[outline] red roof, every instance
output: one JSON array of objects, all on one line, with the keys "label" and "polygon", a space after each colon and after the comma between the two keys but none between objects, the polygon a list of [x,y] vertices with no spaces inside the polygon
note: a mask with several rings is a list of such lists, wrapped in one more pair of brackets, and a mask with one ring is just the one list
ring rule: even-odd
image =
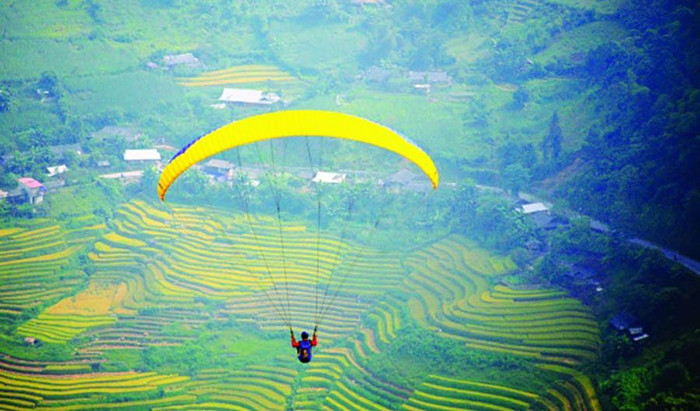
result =
[{"label": "red roof", "polygon": [[41,183],[34,179],[29,177],[22,177],[24,178],[19,178],[18,181],[23,185],[28,188],[33,188],[31,189],[43,187]]}]

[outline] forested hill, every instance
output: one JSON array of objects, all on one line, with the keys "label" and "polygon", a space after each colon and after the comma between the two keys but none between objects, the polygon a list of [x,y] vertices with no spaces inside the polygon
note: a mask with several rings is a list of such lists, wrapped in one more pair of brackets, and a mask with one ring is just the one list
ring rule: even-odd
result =
[{"label": "forested hill", "polygon": [[[337,108],[389,123],[415,138],[437,157],[446,176],[469,176],[483,183],[498,184],[511,189],[544,190],[547,195],[620,228],[698,256],[700,196],[695,175],[700,154],[697,137],[700,96],[698,92],[698,33],[700,10],[697,1],[623,0],[578,2],[569,0],[449,0],[354,2],[339,0],[283,2],[158,0],[128,1],[118,4],[94,0],[42,2],[31,8],[18,1],[3,5],[3,20],[0,104],[2,188],[13,188],[17,175],[39,175],[45,166],[62,159],[47,147],[76,142],[98,162],[124,148],[121,141],[99,142],[89,136],[106,126],[130,124],[150,137],[176,146],[226,121],[226,116],[207,107],[221,93],[218,87],[181,87],[223,85],[196,79],[201,72],[266,63],[247,76],[298,106]],[[434,86],[428,99],[411,93],[408,71],[447,73],[449,85],[423,77]],[[202,64],[194,68],[179,66],[167,74],[146,65],[176,52],[192,52]],[[38,105],[37,88],[53,94]]]},{"label": "forested hill", "polygon": [[[0,6],[0,340],[0,408],[191,408],[317,409],[386,408],[579,409],[697,409],[700,367],[697,325],[698,280],[676,263],[621,239],[633,235],[700,257],[700,191],[698,187],[700,111],[700,1],[686,0],[4,0]],[[164,162],[196,137],[228,123],[262,113],[286,109],[321,109],[357,115],[394,129],[415,142],[436,161],[442,184],[430,197],[411,185],[411,166],[390,152],[369,152],[336,142],[292,148],[270,144],[268,153],[232,150],[215,157],[229,162],[225,175],[195,170],[182,175],[165,206],[156,199],[157,160],[136,163],[126,160],[126,149],[146,149]],[[340,281],[346,287],[329,313],[311,368],[296,364],[289,346],[288,331],[267,292],[291,265],[287,309],[309,330],[308,306],[317,305],[320,272],[334,272],[336,262],[345,260],[358,271]],[[318,148],[318,169],[346,173],[352,183],[326,190],[324,213],[340,232],[321,235],[321,208],[310,182],[315,166],[295,176],[289,170],[314,162],[310,147]],[[520,191],[551,201],[556,217],[540,231],[512,200]],[[274,105],[224,102],[225,88],[253,89]],[[608,223],[624,234],[595,232],[586,218],[565,221],[555,208],[577,211]],[[627,311],[635,317],[623,335],[610,326],[610,320]],[[232,169],[259,173],[259,190],[248,177],[231,180]],[[395,178],[396,186],[373,184],[378,173]],[[646,333],[640,341],[629,338],[640,321]],[[359,222],[377,221],[371,230],[350,220],[351,210]],[[287,195],[284,213],[280,212],[279,192]]]},{"label": "forested hill", "polygon": [[630,34],[623,41],[606,43],[589,52],[583,65],[577,68],[557,67],[556,72],[562,75],[572,75],[586,78],[590,93],[587,99],[599,116],[598,124],[588,129],[583,147],[567,159],[573,171],[570,179],[557,187],[556,194],[567,198],[572,204],[616,225],[659,240],[697,256],[699,251],[696,245],[700,242],[700,192],[697,187],[700,158],[700,43],[700,3],[693,1],[645,1],[628,3],[615,16]]}]

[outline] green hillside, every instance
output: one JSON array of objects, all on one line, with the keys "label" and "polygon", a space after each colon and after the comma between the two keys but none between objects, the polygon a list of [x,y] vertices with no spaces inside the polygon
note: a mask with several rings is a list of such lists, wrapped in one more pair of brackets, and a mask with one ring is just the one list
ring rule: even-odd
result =
[{"label": "green hillside", "polygon": [[[700,8],[696,1],[564,0],[299,0],[295,1],[137,0],[7,0],[0,8],[0,409],[314,409],[503,410],[698,409],[697,313],[700,289],[683,256],[700,256],[697,131],[700,127],[698,35]],[[159,173],[179,148],[218,127],[253,115],[287,109],[320,109],[356,115],[391,128],[424,150],[436,163],[442,185],[431,193],[418,169],[398,154],[352,142],[302,138],[249,146],[216,155],[236,177],[202,166],[183,173],[163,204],[155,194]],[[309,365],[299,364],[289,342],[289,328],[310,330],[319,324],[319,344]],[[632,313],[648,334],[640,344],[608,326],[610,319],[622,312]],[[225,87],[254,90],[267,99],[254,104],[220,100]],[[347,181],[336,186],[311,183],[315,171],[343,172]],[[126,149],[156,149],[162,160],[137,162],[125,159]],[[520,212],[524,199],[545,202],[550,211],[533,217]],[[633,237],[664,245],[667,251],[639,247]],[[47,191],[31,188],[22,177],[36,179]],[[50,176],[48,167],[67,165],[64,173]]]}]

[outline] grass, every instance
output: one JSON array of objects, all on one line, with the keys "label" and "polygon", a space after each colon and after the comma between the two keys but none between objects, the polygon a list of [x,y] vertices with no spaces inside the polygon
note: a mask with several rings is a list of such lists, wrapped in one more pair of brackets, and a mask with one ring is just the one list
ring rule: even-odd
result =
[{"label": "grass", "polygon": [[589,51],[601,45],[610,42],[614,42],[623,39],[627,34],[625,30],[619,23],[612,21],[598,21],[575,28],[561,35],[561,37],[547,48],[534,56],[533,61],[540,63],[545,65],[552,62],[556,59],[562,59],[569,62],[576,54],[583,55]]},{"label": "grass", "polygon": [[317,70],[320,74],[328,70],[337,70],[341,66],[343,71],[348,71],[354,63],[352,56],[362,49],[366,42],[366,38],[359,32],[349,30],[345,24],[319,24],[312,22],[307,22],[301,26],[298,22],[287,20],[275,20],[270,23],[268,36],[271,40],[270,47],[277,56],[286,64],[293,67]]},{"label": "grass", "polygon": [[[65,79],[65,85],[71,92],[71,96],[67,103],[71,111],[77,114],[89,115],[94,112],[94,108],[107,106],[122,110],[126,113],[154,113],[161,109],[164,101],[171,101],[184,98],[182,90],[168,77],[157,73],[134,70],[128,72],[110,73],[90,76]],[[134,93],[134,89],[140,92]]]},{"label": "grass", "polygon": [[0,43],[0,51],[5,57],[0,64],[0,72],[4,78],[18,80],[37,80],[46,69],[45,62],[52,61],[51,69],[63,79],[74,78],[78,76],[113,73],[137,66],[140,62],[130,52],[118,49],[106,42],[84,42],[78,46],[65,42],[57,42],[52,39],[40,38],[27,38]]}]

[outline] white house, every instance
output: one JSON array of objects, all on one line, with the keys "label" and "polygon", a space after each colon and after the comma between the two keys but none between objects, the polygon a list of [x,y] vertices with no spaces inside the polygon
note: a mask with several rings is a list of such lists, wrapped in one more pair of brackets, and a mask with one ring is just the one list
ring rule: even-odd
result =
[{"label": "white house", "polygon": [[199,65],[199,60],[191,53],[182,53],[184,54],[169,55],[163,56],[163,61],[166,65],[170,67],[180,65],[186,65],[191,67]]},{"label": "white house", "polygon": [[531,214],[541,212],[548,212],[549,208],[544,204],[540,202],[536,202],[538,203],[523,204],[521,209],[524,214]]},{"label": "white house", "polygon": [[220,97],[219,100],[228,103],[251,104],[270,105],[277,102],[281,99],[277,94],[269,92],[264,92],[260,90],[228,88],[224,88]]},{"label": "white house", "polygon": [[124,153],[123,157],[125,161],[161,161],[161,156],[157,149],[127,149]]},{"label": "white house", "polygon": [[57,166],[47,167],[48,175],[48,177],[53,177],[57,175],[63,174],[64,172],[68,171],[68,169],[66,165],[59,165]]},{"label": "white house", "polygon": [[320,183],[339,184],[345,182],[347,175],[343,173],[338,173],[318,171],[313,178],[312,181],[316,183]]}]

